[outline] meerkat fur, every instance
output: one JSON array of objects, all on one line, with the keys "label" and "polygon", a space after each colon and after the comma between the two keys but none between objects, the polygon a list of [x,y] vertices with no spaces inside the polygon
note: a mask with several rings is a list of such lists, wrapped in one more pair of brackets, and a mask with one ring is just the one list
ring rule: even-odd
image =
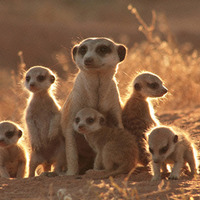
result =
[{"label": "meerkat fur", "polygon": [[43,164],[44,169],[48,169],[50,165],[55,164],[55,171],[60,173],[66,164],[65,161],[65,150],[64,139],[61,133],[61,128],[60,121],[61,117],[60,108],[53,94],[52,89],[56,79],[56,75],[49,69],[45,67],[41,66],[34,66],[27,71],[25,75],[25,86],[28,91],[30,91],[30,98],[26,110],[25,118],[27,126],[28,133],[30,138],[31,147],[30,164],[30,169],[29,176],[31,177],[35,175],[35,170],[39,164]]},{"label": "meerkat fur", "polygon": [[140,153],[139,160],[140,164],[147,166],[150,160],[150,156],[147,150],[147,139],[145,133],[148,129],[154,126],[159,125],[159,121],[155,117],[153,108],[148,98],[156,98],[161,97],[167,93],[167,88],[163,84],[163,82],[160,77],[150,72],[143,72],[136,76],[133,82],[133,92],[132,94],[125,104],[122,110],[122,119],[124,127],[128,130],[134,135],[135,135],[138,143],[139,149],[139,155]]},{"label": "meerkat fur", "polygon": [[[92,107],[105,115],[108,126],[114,126],[123,129],[123,126],[121,118],[121,107],[118,89],[115,79],[115,74],[118,68],[118,64],[124,60],[126,55],[126,48],[124,45],[118,44],[107,38],[89,38],[82,41],[77,45],[74,46],[72,50],[72,57],[79,71],[75,81],[74,86],[62,109],[62,115],[61,120],[62,128],[66,141],[66,149],[68,168],[67,175],[73,175],[84,172],[92,167],[94,155],[91,155],[92,150],[82,136],[77,136],[77,133],[73,129],[73,121],[78,111],[85,107]],[[88,165],[81,168],[81,164],[80,157],[83,157],[88,160]],[[79,149],[79,144],[89,150],[87,152],[83,151],[83,154]],[[79,139],[81,140],[82,137],[81,145]]]},{"label": "meerkat fur", "polygon": [[138,149],[136,141],[134,136],[132,136],[129,132],[124,129],[120,129],[116,127],[110,127],[106,126],[106,122],[103,115],[97,111],[91,108],[84,108],[78,112],[75,118],[74,123],[74,129],[79,133],[84,135],[89,144],[96,153],[96,156],[93,169],[96,170],[104,170],[104,175],[100,178],[106,178],[110,176],[114,176],[119,174],[128,173],[136,167],[138,159]]},{"label": "meerkat fur", "polygon": [[15,123],[11,121],[4,121],[0,122],[0,177],[11,178],[22,178],[25,176],[26,168],[26,157],[25,152],[23,146],[18,143],[20,142],[18,142],[21,137],[23,133],[21,128]]},{"label": "meerkat fur", "polygon": [[196,149],[193,143],[186,133],[181,130],[176,129],[176,131],[174,131],[171,127],[161,126],[162,127],[157,127],[152,130],[148,136],[149,150],[152,156],[153,177],[152,180],[160,180],[161,178],[161,168],[164,173],[166,173],[167,168],[166,167],[167,164],[173,164],[172,172],[171,173],[169,177],[169,179],[179,179],[181,170],[185,165],[187,162],[189,165],[191,173],[191,177],[192,177],[197,173],[197,169],[198,163],[195,154]]}]

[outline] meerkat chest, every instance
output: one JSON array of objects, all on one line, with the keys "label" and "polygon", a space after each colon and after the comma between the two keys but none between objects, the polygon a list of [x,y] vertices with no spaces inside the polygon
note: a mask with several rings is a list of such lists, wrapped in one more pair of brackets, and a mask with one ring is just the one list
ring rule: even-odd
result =
[{"label": "meerkat chest", "polygon": [[44,120],[48,121],[54,114],[54,110],[55,112],[56,107],[51,99],[46,99],[40,98],[42,99],[33,99],[30,103],[27,110],[27,115],[31,118],[37,121],[38,120],[40,121],[44,119]]},{"label": "meerkat chest", "polygon": [[96,75],[92,75],[88,76],[84,75],[77,79],[74,90],[75,90],[75,98],[78,99],[83,106],[89,106],[98,109],[104,108],[104,109],[108,110],[113,100],[117,95],[118,94],[116,88],[115,84],[112,78],[107,78],[102,76]]}]

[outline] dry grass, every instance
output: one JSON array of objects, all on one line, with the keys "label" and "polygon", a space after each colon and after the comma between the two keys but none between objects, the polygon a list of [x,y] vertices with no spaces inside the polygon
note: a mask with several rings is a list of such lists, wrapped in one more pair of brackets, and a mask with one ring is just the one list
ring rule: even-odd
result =
[{"label": "dry grass", "polygon": [[[175,41],[172,34],[171,34],[167,25],[166,20],[163,16],[159,16],[157,22],[159,28],[159,32],[156,32],[155,27],[155,20],[156,16],[154,11],[151,25],[149,26],[143,21],[141,17],[138,13],[136,9],[129,6],[129,8],[133,14],[134,14],[141,24],[139,30],[145,34],[147,40],[139,44],[135,44],[132,48],[129,49],[128,56],[124,63],[120,65],[117,77],[122,98],[124,102],[128,95],[132,92],[132,87],[127,87],[132,83],[133,79],[137,72],[143,71],[150,71],[157,74],[164,80],[165,84],[169,90],[169,95],[167,95],[167,99],[163,107],[164,111],[166,109],[182,108],[191,106],[195,106],[199,104],[200,93],[196,91],[200,91],[200,68],[197,66],[200,66],[200,59],[199,54],[197,50],[192,50],[188,44],[185,44],[181,46],[178,46]],[[161,39],[161,33],[166,38]]]}]

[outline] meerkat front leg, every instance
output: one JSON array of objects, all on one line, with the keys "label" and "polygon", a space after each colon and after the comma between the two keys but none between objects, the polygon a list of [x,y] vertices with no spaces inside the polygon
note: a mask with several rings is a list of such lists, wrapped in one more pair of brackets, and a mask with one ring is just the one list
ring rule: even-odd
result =
[{"label": "meerkat front leg", "polygon": [[70,124],[70,126],[67,127],[65,135],[66,146],[66,150],[67,166],[67,175],[77,175],[79,173],[78,158],[78,152],[75,138],[73,129]]},{"label": "meerkat front leg", "polygon": [[51,120],[50,125],[49,132],[49,136],[48,134],[49,139],[53,139],[54,138],[58,135],[59,131],[60,125],[61,116],[60,113],[56,113],[58,114],[55,114]]},{"label": "meerkat front leg", "polygon": [[184,162],[183,158],[179,158],[179,160],[175,162],[173,167],[172,170],[171,175],[170,173],[169,179],[171,179],[175,180],[179,179],[181,168],[183,167],[184,163]]},{"label": "meerkat front leg", "polygon": [[102,158],[102,154],[99,152],[98,152],[95,158],[94,164],[94,168],[92,169],[97,170],[101,170],[105,167],[103,167]]},{"label": "meerkat front leg", "polygon": [[152,166],[153,164],[153,171],[154,175],[151,181],[154,181],[161,180],[161,175],[160,170],[161,164],[160,163],[156,163],[152,161],[153,162]]}]

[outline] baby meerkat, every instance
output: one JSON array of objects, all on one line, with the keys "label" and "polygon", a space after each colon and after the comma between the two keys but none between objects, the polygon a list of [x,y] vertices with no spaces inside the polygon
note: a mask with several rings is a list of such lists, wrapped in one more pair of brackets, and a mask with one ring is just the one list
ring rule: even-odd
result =
[{"label": "baby meerkat", "polygon": [[63,133],[66,140],[66,149],[68,168],[67,175],[74,175],[79,173],[81,174],[92,167],[94,155],[91,149],[85,140],[83,136],[74,132],[72,123],[78,111],[85,107],[92,107],[105,115],[107,124],[112,127],[114,126],[123,129],[123,126],[121,118],[121,108],[119,95],[117,85],[114,76],[118,68],[118,64],[123,61],[126,55],[126,48],[124,45],[118,44],[107,38],[89,38],[84,40],[79,44],[74,46],[72,50],[72,57],[80,71],[77,76],[72,90],[62,110],[62,117],[61,121]]},{"label": "baby meerkat", "polygon": [[22,135],[22,131],[21,129],[18,125],[13,122],[9,121],[3,121],[1,122],[0,123],[0,177],[11,178],[23,178],[25,174],[26,162],[26,158],[25,153],[23,147],[18,143],[19,137],[20,139]]},{"label": "baby meerkat", "polygon": [[104,169],[105,174],[103,177],[105,178],[111,176],[113,176],[124,173],[128,173],[136,167],[138,159],[138,149],[136,141],[134,136],[124,129],[120,129],[116,127],[110,127],[106,126],[106,122],[103,115],[97,111],[91,108],[84,108],[78,112],[75,118],[74,123],[74,128],[78,133],[83,134],[91,147],[96,153],[93,170],[100,170]]},{"label": "baby meerkat", "polygon": [[32,94],[29,101],[28,105],[26,109],[26,122],[30,139],[32,149],[30,157],[30,169],[29,176],[31,177],[35,175],[35,170],[39,164],[43,164],[44,170],[50,168],[50,165],[55,164],[55,172],[60,173],[65,165],[66,156],[65,155],[65,144],[64,139],[61,133],[60,117],[61,117],[60,111],[60,107],[57,102],[52,92],[52,86],[55,81],[55,76],[52,71],[45,67],[39,66],[34,66],[27,71],[25,77],[25,86]]},{"label": "baby meerkat", "polygon": [[136,136],[136,139],[138,143],[139,149],[139,161],[143,166],[147,166],[150,160],[150,156],[147,150],[147,141],[145,133],[150,127],[157,125],[159,123],[154,114],[153,108],[147,98],[154,98],[161,97],[167,93],[167,88],[163,86],[162,80],[156,75],[149,72],[145,72],[138,75],[135,79],[133,83],[133,92],[131,96],[127,101],[122,111],[122,118],[123,124],[125,129],[129,130],[132,134]]},{"label": "baby meerkat", "polygon": [[179,179],[180,174],[181,170],[185,165],[187,163],[188,163],[191,171],[191,176],[195,176],[193,175],[197,173],[197,158],[196,160],[195,155],[194,150],[195,152],[194,146],[190,139],[187,136],[187,135],[182,132],[174,132],[174,130],[170,128],[166,127],[159,127],[155,128],[150,132],[148,141],[149,145],[149,151],[151,152],[152,156],[152,164],[154,176],[153,176],[152,180],[159,180],[161,179],[161,175],[160,171],[161,167],[163,171],[165,174],[167,170],[166,165],[169,164],[174,164],[172,171],[169,177],[169,179]]}]

